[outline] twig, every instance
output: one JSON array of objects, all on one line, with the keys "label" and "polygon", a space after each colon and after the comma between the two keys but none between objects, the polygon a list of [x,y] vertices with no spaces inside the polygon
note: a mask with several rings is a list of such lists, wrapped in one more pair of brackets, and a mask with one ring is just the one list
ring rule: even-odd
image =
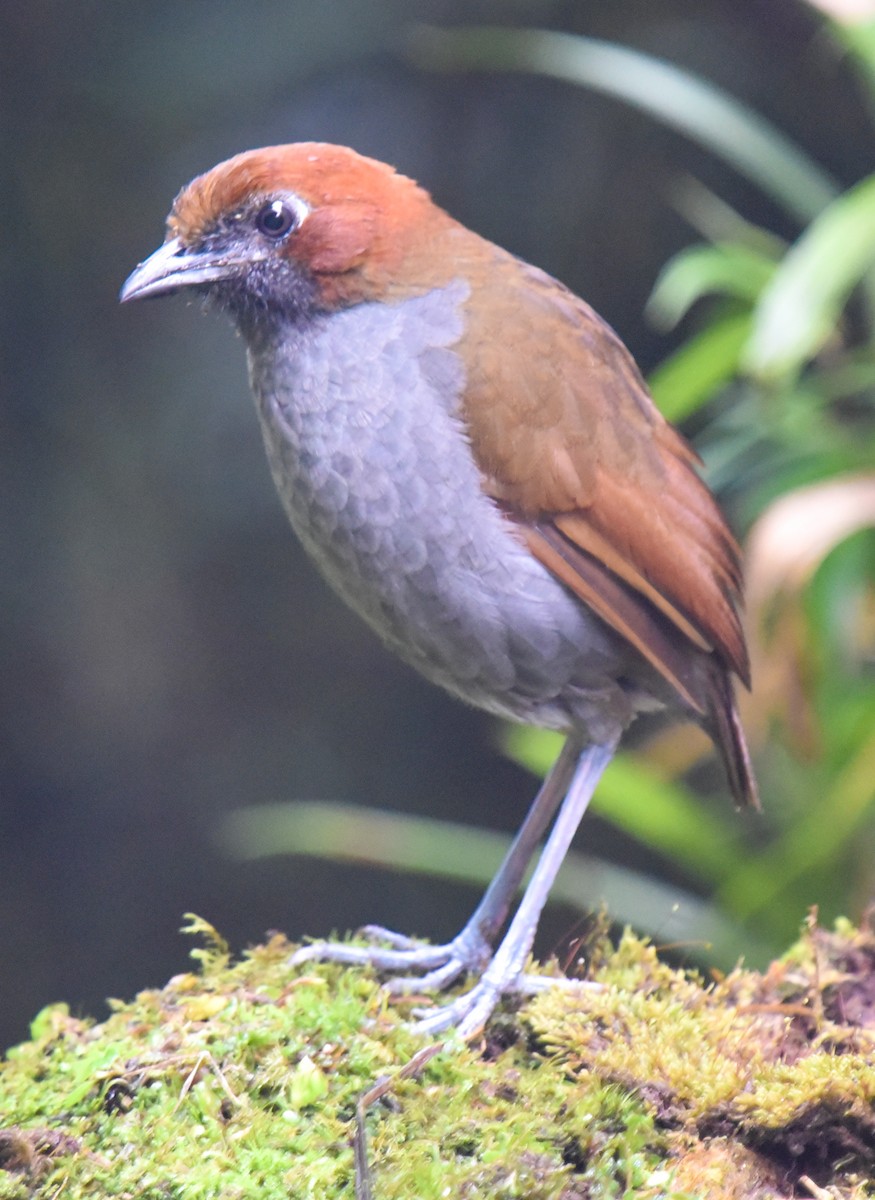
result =
[{"label": "twig", "polygon": [[417,1074],[435,1055],[443,1049],[444,1043],[440,1042],[429,1045],[420,1050],[394,1074],[380,1077],[373,1086],[361,1095],[356,1106],[356,1126],[353,1142],[355,1169],[355,1200],[373,1200],[370,1171],[367,1156],[367,1136],[365,1124],[365,1115],[369,1107],[388,1093],[402,1080]]}]

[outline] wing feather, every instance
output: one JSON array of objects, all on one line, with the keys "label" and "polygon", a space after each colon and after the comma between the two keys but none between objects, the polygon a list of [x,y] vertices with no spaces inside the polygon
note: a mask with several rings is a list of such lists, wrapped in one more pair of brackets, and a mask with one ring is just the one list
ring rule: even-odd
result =
[{"label": "wing feather", "polygon": [[698,475],[698,455],[657,410],[636,365],[614,332],[591,308],[550,277],[494,247],[494,258],[472,289],[462,353],[469,369],[464,405],[466,424],[485,489],[512,519],[534,555],[659,671],[714,739],[724,759],[737,802],[756,805],[756,790],[732,690],[730,672],[749,686],[749,663],[740,614],[742,580],[741,553],[712,495]]}]

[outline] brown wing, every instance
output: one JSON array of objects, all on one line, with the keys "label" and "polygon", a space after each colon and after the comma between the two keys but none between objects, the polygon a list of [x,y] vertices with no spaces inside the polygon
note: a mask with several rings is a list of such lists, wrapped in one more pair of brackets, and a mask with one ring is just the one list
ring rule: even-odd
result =
[{"label": "brown wing", "polygon": [[[497,249],[489,271],[475,281],[466,335],[469,370],[465,410],[474,452],[484,476],[484,486],[517,523],[533,554],[652,663],[700,718],[722,751],[738,801],[752,803],[756,794],[728,680],[729,670],[749,684],[748,656],[738,611],[741,587],[740,551],[713,498],[696,471],[697,455],[656,410],[634,361],[611,329],[586,304],[548,276]],[[711,659],[714,669],[700,670],[702,659]]]}]

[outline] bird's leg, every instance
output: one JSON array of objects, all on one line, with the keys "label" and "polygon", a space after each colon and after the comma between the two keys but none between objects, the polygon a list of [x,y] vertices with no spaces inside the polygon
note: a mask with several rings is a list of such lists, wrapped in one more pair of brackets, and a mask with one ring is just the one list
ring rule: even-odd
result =
[{"label": "bird's leg", "polygon": [[452,1002],[432,1011],[424,1010],[417,1025],[419,1031],[430,1035],[455,1025],[464,1038],[470,1038],[480,1031],[502,996],[507,994],[534,991],[522,972],[532,946],[539,918],[559,869],[600,777],[613,755],[616,744],[589,746],[580,754],[579,761],[549,837],[521,902],[498,950],[473,988]]},{"label": "bird's leg", "polygon": [[427,990],[438,990],[449,985],[464,971],[483,971],[492,955],[493,943],[504,922],[534,853],[570,785],[581,750],[580,741],[570,735],[547,775],[505,857],[472,916],[460,932],[446,948],[450,952],[447,962],[421,976],[402,976],[389,981],[386,987],[395,994]]},{"label": "bird's leg", "polygon": [[459,934],[448,944],[433,946],[377,926],[366,926],[360,931],[368,939],[388,944],[357,947],[342,943],[319,942],[301,948],[292,958],[293,963],[315,960],[326,960],[356,965],[368,965],[385,972],[425,972],[391,979],[387,986],[395,993],[442,989],[466,971],[482,971],[491,956],[493,942],[505,919],[531,859],[545,831],[569,788],[581,751],[580,741],[573,734],[567,740],[539,790],[508,852],[472,916]]}]

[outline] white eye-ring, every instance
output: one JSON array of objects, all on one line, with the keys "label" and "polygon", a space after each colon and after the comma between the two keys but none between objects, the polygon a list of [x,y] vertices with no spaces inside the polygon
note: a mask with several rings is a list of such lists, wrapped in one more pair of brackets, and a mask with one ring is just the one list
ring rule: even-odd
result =
[{"label": "white eye-ring", "polygon": [[308,210],[299,202],[295,205],[289,199],[276,198],[265,203],[258,211],[255,218],[256,229],[264,236],[275,241],[280,240],[299,227]]}]

